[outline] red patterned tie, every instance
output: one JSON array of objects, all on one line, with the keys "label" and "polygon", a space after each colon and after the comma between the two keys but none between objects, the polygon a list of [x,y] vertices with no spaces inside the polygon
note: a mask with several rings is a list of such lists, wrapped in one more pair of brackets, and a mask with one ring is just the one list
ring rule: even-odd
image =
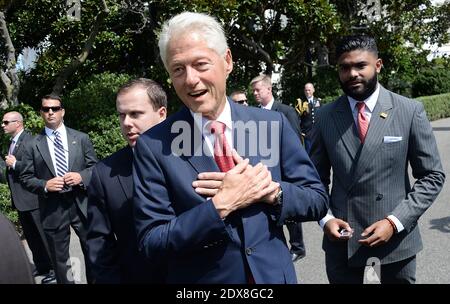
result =
[{"label": "red patterned tie", "polygon": [[359,102],[357,103],[358,111],[358,125],[359,137],[361,141],[361,143],[364,143],[365,139],[368,129],[369,125],[369,121],[365,114],[365,103],[363,102]]},{"label": "red patterned tie", "polygon": [[232,152],[230,147],[227,142],[225,134],[225,130],[226,126],[222,122],[216,121],[211,121],[211,133],[215,135],[214,150],[214,157],[216,162],[218,166],[222,172],[227,172],[235,166],[232,156]]}]

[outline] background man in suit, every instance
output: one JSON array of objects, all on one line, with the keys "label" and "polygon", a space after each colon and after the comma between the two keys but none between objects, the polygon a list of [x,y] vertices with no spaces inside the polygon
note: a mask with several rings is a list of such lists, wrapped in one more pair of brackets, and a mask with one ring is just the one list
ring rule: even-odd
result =
[{"label": "background man in suit", "polygon": [[60,97],[55,95],[47,95],[42,98],[41,115],[45,123],[45,128],[27,147],[24,165],[20,178],[27,189],[39,195],[39,200],[42,222],[49,246],[50,253],[54,267],[58,283],[74,283],[72,275],[69,255],[70,227],[74,229],[79,238],[86,262],[86,269],[87,281],[90,282],[90,270],[86,252],[87,212],[87,201],[86,186],[90,182],[92,166],[97,162],[95,152],[87,134],[66,127],[63,122],[65,111]]},{"label": "background man in suit", "polygon": [[9,147],[7,155],[5,156],[6,170],[6,177],[11,193],[11,201],[13,206],[18,210],[19,220],[29,247],[32,253],[35,270],[32,275],[39,276],[43,276],[42,283],[56,282],[54,275],[51,271],[52,267],[47,244],[40,217],[39,204],[37,195],[25,189],[20,182],[19,175],[24,166],[23,158],[25,151],[25,144],[33,139],[33,136],[28,132],[24,130],[23,117],[19,112],[13,111],[4,114],[2,122],[3,131],[11,137],[11,143]]},{"label": "background man in suit", "polygon": [[28,257],[13,225],[4,215],[0,213],[0,284],[34,284],[34,282]]},{"label": "background man in suit", "polygon": [[304,87],[304,92],[306,99],[305,103],[307,104],[307,108],[303,112],[301,116],[301,128],[304,141],[305,149],[309,154],[311,146],[311,141],[310,137],[311,135],[311,131],[316,119],[316,114],[319,107],[321,106],[320,99],[315,97],[314,96],[315,89],[312,83],[307,83]]},{"label": "background man in suit", "polygon": [[[160,259],[167,259],[167,283],[296,283],[296,275],[283,232],[282,225],[286,219],[309,220],[326,215],[327,202],[325,190],[305,151],[297,148],[301,143],[284,116],[276,112],[238,105],[226,98],[226,79],[233,67],[231,53],[221,26],[214,18],[204,14],[185,12],[174,17],[164,24],[159,43],[161,56],[178,96],[185,105],[182,109],[140,136],[135,147],[133,178],[135,186],[134,197],[134,207],[140,249],[155,263]],[[195,189],[197,184],[217,179],[221,185],[211,198],[198,192],[206,186]],[[256,132],[272,140],[268,146],[270,153],[265,160],[260,151],[252,151],[251,147],[261,148],[258,141],[250,145],[250,141],[257,140]],[[241,159],[236,152],[231,155],[234,146],[245,159]],[[261,164],[267,159],[268,166]]]},{"label": "background man in suit", "polygon": [[[260,105],[261,108],[275,111],[283,113],[286,117],[299,138],[301,138],[300,120],[295,110],[291,107],[275,100],[272,93],[272,85],[270,76],[266,75],[259,75],[251,80],[250,85],[256,100]],[[301,222],[292,222],[286,224],[289,232],[291,249],[292,261],[295,262],[304,257],[306,252],[304,243]]]},{"label": "background man in suit", "polygon": [[247,106],[248,106],[248,102],[247,97],[245,92],[240,90],[236,90],[238,91],[233,91],[230,95],[231,99],[236,103],[241,104]]},{"label": "background man in suit", "polygon": [[[368,258],[378,258],[381,264],[381,283],[415,283],[416,263],[416,254],[423,248],[417,222],[420,217],[433,202],[442,188],[445,178],[432,129],[425,113],[422,103],[400,96],[385,89],[376,81],[382,65],[374,38],[366,36],[350,36],[343,39],[336,51],[340,83],[345,95],[334,102],[322,107],[314,133],[311,157],[318,170],[324,185],[330,186],[330,169],[334,170],[330,202],[330,212],[320,223],[325,233],[323,247],[326,253],[326,267],[330,283],[362,283],[364,278],[364,267]],[[417,181],[411,187],[408,176],[408,162]],[[341,234],[343,228],[349,232]]]},{"label": "background man in suit", "polygon": [[144,132],[165,119],[167,111],[167,97],[164,91],[157,83],[152,80],[142,78],[130,81],[119,89],[116,100],[116,106],[119,117],[122,134],[128,142],[128,146],[118,151],[94,166],[91,181],[88,188],[88,231],[87,242],[90,262],[91,261],[94,283],[152,283],[163,282],[163,277],[161,273],[156,271],[157,267],[150,264],[138,250],[135,228],[132,211],[133,184],[132,177],[133,148],[138,137]]}]

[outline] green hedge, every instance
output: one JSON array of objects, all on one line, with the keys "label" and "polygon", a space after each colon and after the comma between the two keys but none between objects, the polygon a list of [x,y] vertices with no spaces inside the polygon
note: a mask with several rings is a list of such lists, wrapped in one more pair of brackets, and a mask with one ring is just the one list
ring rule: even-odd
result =
[{"label": "green hedge", "polygon": [[9,188],[7,184],[0,184],[0,213],[4,214],[5,216],[11,220],[16,227],[19,232],[21,232],[21,229],[20,225],[17,211],[12,208]]},{"label": "green hedge", "polygon": [[443,94],[430,96],[417,97],[417,99],[423,103],[428,117],[430,121],[450,117],[450,93]]}]

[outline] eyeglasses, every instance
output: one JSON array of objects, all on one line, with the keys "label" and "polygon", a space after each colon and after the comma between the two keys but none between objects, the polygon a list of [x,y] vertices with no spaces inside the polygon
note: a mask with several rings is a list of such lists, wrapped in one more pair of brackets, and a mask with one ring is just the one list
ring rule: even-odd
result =
[{"label": "eyeglasses", "polygon": [[41,107],[41,111],[45,113],[48,113],[51,109],[53,112],[57,112],[61,110],[63,108],[60,106],[54,106],[52,107]]},{"label": "eyeglasses", "polygon": [[243,100],[239,100],[235,101],[236,103],[243,104],[247,102],[247,99],[241,99]]},{"label": "eyeglasses", "polygon": [[1,124],[7,125],[12,122],[16,122],[19,120],[11,120],[9,121],[5,120],[1,122],[3,123]]}]

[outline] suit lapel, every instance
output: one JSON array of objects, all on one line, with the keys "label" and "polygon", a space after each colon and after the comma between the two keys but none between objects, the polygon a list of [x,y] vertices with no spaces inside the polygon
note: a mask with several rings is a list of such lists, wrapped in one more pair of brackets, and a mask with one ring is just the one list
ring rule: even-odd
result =
[{"label": "suit lapel", "polygon": [[124,152],[124,157],[123,161],[121,165],[122,167],[120,171],[117,176],[118,180],[127,199],[132,199],[133,195],[133,188],[132,169],[133,153],[131,147],[128,146],[125,153]]},{"label": "suit lapel", "polygon": [[183,142],[183,144],[190,144],[190,151],[189,155],[181,155],[180,157],[188,161],[197,173],[206,172],[215,172],[220,171],[213,157],[206,155],[203,151],[203,145],[204,141],[201,130],[198,129],[190,112],[187,107],[183,107],[180,114],[180,120],[187,122],[192,133],[189,139],[189,143]]},{"label": "suit lapel", "polygon": [[[233,124],[233,128],[232,132],[233,136],[233,147],[243,159],[248,158],[252,164],[259,162],[259,160],[256,155],[250,155],[249,138],[249,129],[243,126],[251,120],[250,118],[245,110],[246,109],[240,110],[235,106],[233,102],[230,102],[231,110],[231,115]],[[274,103],[271,110],[277,111]],[[246,134],[242,134],[243,131]]]},{"label": "suit lapel", "polygon": [[12,152],[13,155],[16,156],[17,156],[18,151],[22,144],[23,139],[26,131],[23,131],[21,135],[19,137],[16,143]]},{"label": "suit lapel", "polygon": [[342,96],[336,104],[335,112],[333,114],[334,119],[337,129],[338,134],[338,138],[342,138],[344,144],[352,159],[355,160],[360,145],[360,141],[357,135],[357,131],[355,123],[353,118],[352,113],[349,102],[346,96]]},{"label": "suit lapel", "polygon": [[69,162],[68,171],[70,172],[72,167],[75,160],[75,155],[77,155],[76,150],[78,149],[79,145],[78,141],[77,143],[77,139],[74,135],[71,129],[66,127],[67,140],[68,150]]},{"label": "suit lapel", "polygon": [[49,150],[47,140],[47,138],[45,134],[45,130],[43,130],[43,132],[37,136],[36,141],[37,139],[37,148],[47,166],[53,175],[56,176],[56,175],[52,160]]},{"label": "suit lapel", "polygon": [[[383,142],[383,137],[387,127],[393,119],[392,103],[392,99],[387,90],[380,86],[380,91],[378,99],[372,114],[364,145],[363,145],[358,162],[356,166],[352,186],[360,177],[364,172],[366,168],[373,160],[373,159]],[[388,114],[385,118],[381,117],[381,113]]]}]

